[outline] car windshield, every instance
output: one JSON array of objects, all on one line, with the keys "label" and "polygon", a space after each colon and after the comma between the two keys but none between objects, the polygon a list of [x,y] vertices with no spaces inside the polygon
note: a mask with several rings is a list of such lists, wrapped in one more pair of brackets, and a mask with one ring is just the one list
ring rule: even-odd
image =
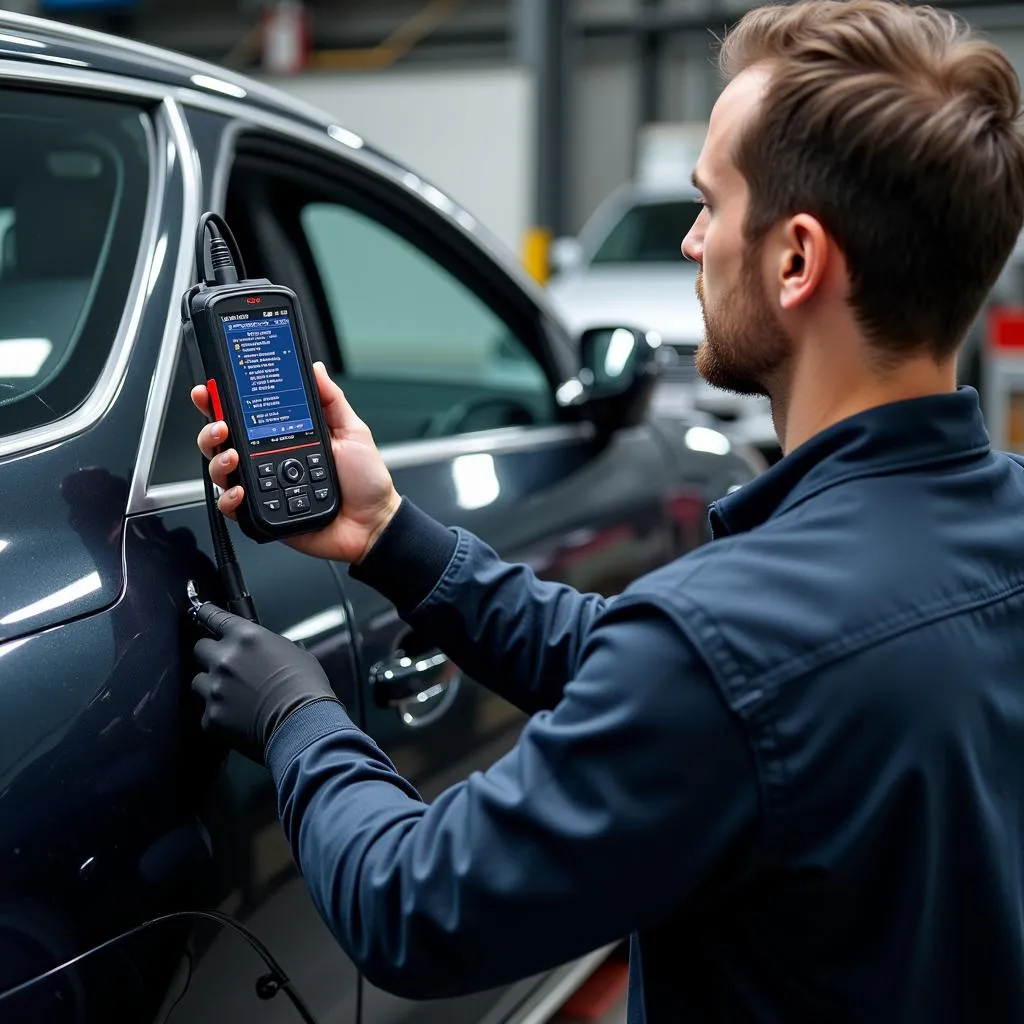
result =
[{"label": "car windshield", "polygon": [[640,264],[678,262],[682,259],[680,248],[682,240],[702,210],[702,206],[694,200],[672,200],[646,203],[630,208],[607,235],[593,256],[591,264]]}]

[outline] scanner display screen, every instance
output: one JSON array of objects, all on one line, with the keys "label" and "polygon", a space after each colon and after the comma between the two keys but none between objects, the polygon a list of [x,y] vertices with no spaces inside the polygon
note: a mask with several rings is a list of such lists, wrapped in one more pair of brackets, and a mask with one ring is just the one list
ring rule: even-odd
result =
[{"label": "scanner display screen", "polygon": [[220,317],[250,446],[255,448],[312,433],[314,426],[300,368],[293,331],[288,309],[279,309],[232,313]]}]

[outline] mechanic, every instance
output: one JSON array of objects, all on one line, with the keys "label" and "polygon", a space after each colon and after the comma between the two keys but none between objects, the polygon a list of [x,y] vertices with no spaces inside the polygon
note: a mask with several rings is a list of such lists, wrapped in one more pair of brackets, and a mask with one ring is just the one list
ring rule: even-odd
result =
[{"label": "mechanic", "polygon": [[[706,205],[682,246],[701,267],[698,289],[708,330],[697,363],[711,385],[770,398],[784,457],[775,467],[710,507],[714,540],[609,600],[537,579],[527,567],[505,563],[468,531],[445,528],[398,495],[370,434],[321,365],[316,372],[345,496],[341,516],[320,534],[290,541],[297,550],[347,563],[469,674],[532,714],[512,752],[426,805],[340,704],[315,659],[279,636],[208,606],[202,617],[215,637],[196,644],[206,726],[271,770],[285,831],[317,906],[345,950],[375,985],[417,999],[465,993],[525,978],[631,934],[630,1022],[687,1020],[971,1022],[1024,1021],[1024,460],[991,451],[976,392],[956,386],[956,352],[1024,223],[1024,160],[1019,83],[1006,57],[943,12],[883,0],[819,1],[751,11],[725,39],[719,58],[728,83],[715,105],[695,177]],[[199,446],[208,455],[228,438],[221,421],[203,428]],[[222,488],[238,454],[229,449],[210,470]],[[228,489],[219,504],[231,516],[240,495]]]}]

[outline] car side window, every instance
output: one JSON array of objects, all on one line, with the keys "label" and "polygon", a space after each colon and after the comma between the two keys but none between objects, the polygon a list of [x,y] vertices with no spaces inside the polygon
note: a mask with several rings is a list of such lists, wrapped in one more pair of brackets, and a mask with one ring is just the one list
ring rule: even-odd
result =
[{"label": "car side window", "polygon": [[0,416],[0,437],[37,427],[67,415],[85,400],[104,367],[129,297],[132,276],[138,260],[149,183],[150,139],[145,113],[125,103],[82,96],[35,93],[9,89],[0,102],[0,146],[8,157],[0,170]]},{"label": "car side window", "polygon": [[375,219],[347,206],[332,202],[310,202],[301,209],[300,221],[324,290],[338,344],[345,390],[380,445],[503,427],[553,423],[555,412],[551,387],[542,368],[502,318],[471,289],[428,254]]},{"label": "car side window", "polygon": [[191,389],[196,382],[183,343],[176,353],[171,389],[168,398],[149,481],[150,485],[174,484],[201,478],[203,462],[195,439],[206,420],[193,406],[190,396]]}]

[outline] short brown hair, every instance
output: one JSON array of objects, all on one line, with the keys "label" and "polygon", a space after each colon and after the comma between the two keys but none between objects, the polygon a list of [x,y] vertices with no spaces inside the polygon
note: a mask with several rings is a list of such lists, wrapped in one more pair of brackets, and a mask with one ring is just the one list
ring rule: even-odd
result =
[{"label": "short brown hair", "polygon": [[766,64],[771,70],[761,111],[742,134],[733,157],[750,188],[747,239],[756,244],[778,220],[804,211],[819,219],[845,254],[851,277],[851,305],[863,330],[880,352],[892,356],[929,349],[939,358],[951,355],[965,336],[1008,257],[1024,222],[1024,142],[1020,126],[1020,83],[1008,59],[995,45],[977,38],[949,12],[885,0],[814,0],[754,9],[724,39],[718,61],[727,81],[750,67]]}]

